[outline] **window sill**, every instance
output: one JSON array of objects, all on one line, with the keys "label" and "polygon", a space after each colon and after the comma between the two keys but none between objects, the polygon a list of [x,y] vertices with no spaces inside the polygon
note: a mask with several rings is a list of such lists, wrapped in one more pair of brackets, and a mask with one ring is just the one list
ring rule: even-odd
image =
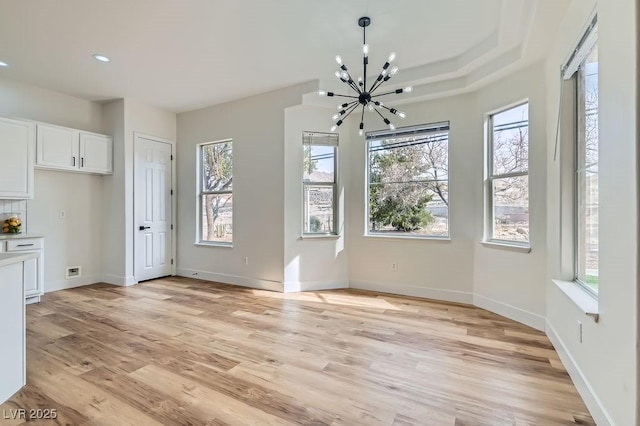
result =
[{"label": "window sill", "polygon": [[426,241],[430,241],[451,242],[451,237],[426,236],[412,236],[408,235],[404,236],[400,235],[388,235],[380,234],[382,235],[370,234],[364,234],[363,237],[366,238],[385,240],[385,239],[394,240],[398,239],[399,240],[407,240]]},{"label": "window sill", "polygon": [[233,244],[217,243],[211,243],[198,242],[194,243],[195,246],[208,247],[214,247],[229,248],[233,248]]},{"label": "window sill", "polygon": [[527,245],[523,245],[512,243],[497,241],[482,241],[481,244],[486,247],[490,248],[506,250],[524,253],[531,253],[531,246]]},{"label": "window sill", "polygon": [[574,282],[570,282],[566,281],[553,279],[554,284],[570,299],[588,316],[595,322],[597,323],[599,319],[598,306],[598,300]]},{"label": "window sill", "polygon": [[319,234],[317,235],[304,235],[300,236],[299,240],[336,240],[342,237],[340,236],[342,235],[332,234]]}]

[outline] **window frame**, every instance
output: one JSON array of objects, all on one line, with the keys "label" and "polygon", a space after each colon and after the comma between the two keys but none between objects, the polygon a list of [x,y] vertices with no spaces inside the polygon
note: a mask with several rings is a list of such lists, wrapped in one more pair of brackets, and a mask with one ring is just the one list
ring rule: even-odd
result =
[{"label": "window frame", "polygon": [[[301,179],[302,183],[302,221],[301,238],[320,238],[327,237],[332,238],[340,235],[339,224],[339,202],[338,191],[339,173],[338,169],[339,165],[338,153],[339,141],[339,133],[334,133],[307,131],[303,131],[302,135],[303,163],[304,164],[304,150],[305,146],[332,146],[334,153],[334,162],[333,182],[305,182],[304,177],[304,165],[303,167]],[[305,229],[305,218],[307,210],[306,187],[328,187],[332,188],[332,194],[333,228],[331,232],[307,232]],[[314,134],[329,137],[335,137],[336,141],[334,145],[330,144],[321,144],[305,143],[307,137],[312,138]]]},{"label": "window frame", "polygon": [[[203,186],[203,160],[204,162],[203,148],[210,145],[226,143],[230,143],[232,152],[231,165],[231,175],[233,179],[234,170],[233,139],[224,139],[196,144],[196,159],[197,163],[196,172],[197,182],[196,187],[197,191],[196,204],[196,213],[197,217],[196,222],[196,240],[195,245],[225,247],[233,248],[233,231],[232,234],[232,242],[226,242],[204,240],[203,235],[203,197],[207,195],[226,194],[230,194],[233,198],[233,186],[231,190],[217,191],[204,191]],[[235,210],[232,206],[232,229],[235,229]]]},{"label": "window frame", "polygon": [[[450,144],[451,122],[447,120],[443,121],[410,126],[396,128],[393,132],[387,130],[368,132],[365,135],[365,187],[364,232],[363,236],[369,238],[392,239],[397,239],[435,241],[451,241],[451,196],[450,159],[451,149]],[[370,171],[371,165],[370,146],[371,142],[377,140],[369,137],[371,135],[393,133],[401,134],[408,132],[420,133],[421,131],[427,133],[431,130],[437,133],[437,129],[446,127],[447,136],[447,235],[443,236],[435,235],[419,235],[411,233],[404,234],[400,233],[387,234],[375,232],[371,232],[369,224],[370,220]],[[431,179],[423,182],[435,182],[436,180]]]},{"label": "window frame", "polygon": [[[528,116],[530,111],[530,100],[527,98],[502,107],[486,114],[485,123],[486,146],[485,147],[485,193],[485,228],[483,243],[489,244],[498,247],[523,249],[526,253],[530,252],[531,246],[531,221],[529,217],[529,238],[527,242],[494,238],[495,226],[494,197],[494,193],[493,184],[496,179],[502,179],[516,177],[527,176],[528,209],[530,212],[530,165],[529,154],[527,159],[527,167],[526,171],[515,172],[500,174],[494,174],[494,131],[493,120],[496,115],[527,104]],[[530,142],[528,133],[527,140],[527,152],[529,153]],[[527,133],[530,129],[530,116],[527,120]]]},{"label": "window frame", "polygon": [[[573,281],[590,295],[597,299],[599,292],[595,290],[585,281],[580,278],[580,258],[584,250],[580,248],[580,241],[581,235],[580,230],[581,216],[582,210],[580,209],[581,195],[581,182],[580,178],[581,172],[586,179],[587,169],[580,170],[581,158],[583,152],[586,156],[587,144],[587,140],[584,128],[586,125],[586,120],[587,112],[585,108],[585,97],[586,89],[585,76],[586,70],[585,65],[592,52],[597,48],[597,28],[595,34],[596,40],[586,53],[585,57],[581,60],[575,72],[572,76],[575,86],[575,102],[574,100],[575,127],[573,145],[573,162],[572,166],[573,178],[572,190],[573,194]],[[593,35],[590,33],[597,24],[597,18],[589,30],[585,37]],[[599,166],[600,148],[600,139],[598,134],[598,164]],[[600,113],[598,105],[598,118]],[[599,198],[598,200],[598,211],[599,209]],[[599,87],[598,89],[598,99],[599,97]]]}]

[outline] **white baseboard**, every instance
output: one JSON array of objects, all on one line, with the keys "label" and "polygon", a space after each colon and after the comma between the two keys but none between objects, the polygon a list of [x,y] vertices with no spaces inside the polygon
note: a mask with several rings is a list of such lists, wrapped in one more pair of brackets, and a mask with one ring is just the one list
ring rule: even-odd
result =
[{"label": "white baseboard", "polygon": [[351,288],[381,292],[416,297],[452,302],[470,304],[474,301],[472,293],[466,292],[422,287],[396,284],[372,282],[360,281],[350,281],[349,287]]},{"label": "white baseboard", "polygon": [[109,274],[105,274],[102,278],[102,282],[109,284],[120,286],[131,286],[137,284],[137,282],[133,276],[121,276]]},{"label": "white baseboard", "polygon": [[577,364],[560,337],[550,323],[546,320],[546,334],[550,340],[559,356],[559,357],[593,418],[597,425],[602,426],[609,426],[615,424],[607,412],[602,402],[598,397],[582,371]]},{"label": "white baseboard", "polygon": [[83,286],[102,282],[102,277],[98,275],[92,276],[84,276],[76,278],[66,279],[62,280],[48,281],[44,283],[44,292],[47,293],[62,290],[74,288]]},{"label": "white baseboard", "polygon": [[177,268],[176,272],[178,276],[201,279],[203,280],[235,285],[252,288],[279,292],[283,292],[284,288],[281,282],[248,277],[231,275],[215,273],[204,271],[181,268]]},{"label": "white baseboard", "polygon": [[478,294],[473,294],[473,304],[478,307],[485,309],[513,320],[524,324],[541,331],[545,331],[545,318],[542,316],[519,308]]},{"label": "white baseboard", "polygon": [[284,283],[284,292],[287,293],[297,292],[314,291],[326,290],[341,289],[345,289],[349,288],[349,282],[346,280],[341,280],[337,281],[308,281],[304,282],[298,281],[290,281]]}]

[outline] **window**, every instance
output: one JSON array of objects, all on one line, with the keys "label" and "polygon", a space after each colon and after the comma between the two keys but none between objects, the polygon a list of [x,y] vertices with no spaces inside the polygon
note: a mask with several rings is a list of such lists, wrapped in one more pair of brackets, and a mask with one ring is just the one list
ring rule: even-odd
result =
[{"label": "window", "polygon": [[599,147],[598,124],[598,47],[594,45],[580,65],[577,72],[577,125],[575,175],[574,179],[576,204],[575,209],[576,240],[574,249],[577,281],[597,294],[598,290],[598,260],[599,256],[598,219],[599,193],[598,177]]},{"label": "window", "polygon": [[211,243],[223,245],[231,245],[233,234],[233,205],[232,182],[233,171],[232,156],[232,140],[200,144],[199,147],[199,219],[200,243]]},{"label": "window", "polygon": [[303,132],[303,231],[303,235],[336,235],[337,211],[337,157],[338,135],[334,134]]},{"label": "window", "polygon": [[599,84],[598,49],[597,45],[598,33],[597,16],[594,16],[580,40],[562,69],[563,84],[561,94],[562,103],[559,139],[564,142],[559,145],[561,162],[561,193],[566,194],[562,199],[564,213],[561,219],[566,235],[561,234],[562,246],[573,249],[561,254],[562,273],[568,280],[572,271],[572,280],[597,298],[599,289]]},{"label": "window", "polygon": [[367,192],[369,197],[367,208],[368,221],[367,234],[378,236],[401,236],[443,238],[449,236],[448,218],[449,214],[448,151],[449,122],[402,128],[391,131],[372,132],[367,134],[368,167]]},{"label": "window", "polygon": [[487,187],[487,239],[511,244],[529,246],[529,222],[528,137],[528,102],[515,107],[490,115],[488,120]]}]

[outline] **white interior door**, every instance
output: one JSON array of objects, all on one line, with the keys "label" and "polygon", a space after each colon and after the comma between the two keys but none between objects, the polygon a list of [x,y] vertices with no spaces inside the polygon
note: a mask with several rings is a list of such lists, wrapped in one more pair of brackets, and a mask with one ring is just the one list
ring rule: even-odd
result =
[{"label": "white interior door", "polygon": [[135,180],[134,184],[135,238],[135,277],[137,281],[147,280],[172,274],[172,201],[172,144],[163,141],[155,140],[137,135],[135,141]]}]

